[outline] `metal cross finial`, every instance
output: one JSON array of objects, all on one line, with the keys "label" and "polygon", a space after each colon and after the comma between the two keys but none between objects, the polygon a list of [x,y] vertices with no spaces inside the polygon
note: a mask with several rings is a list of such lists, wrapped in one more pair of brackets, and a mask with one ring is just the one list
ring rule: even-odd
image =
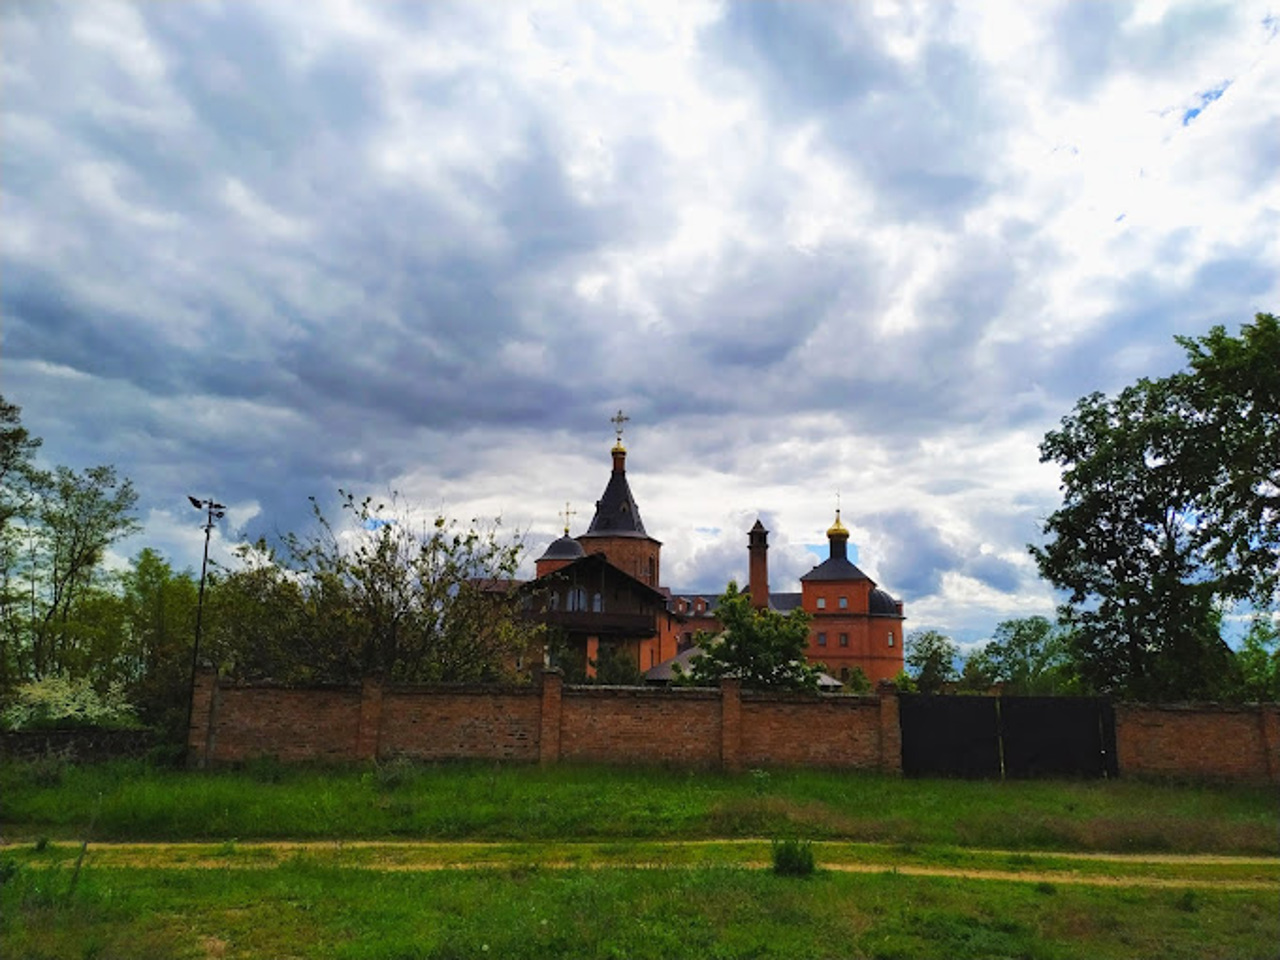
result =
[{"label": "metal cross finial", "polygon": [[564,535],[568,537],[570,530],[570,517],[576,514],[577,511],[570,510],[570,503],[566,500],[565,508],[561,515],[564,520]]},{"label": "metal cross finial", "polygon": [[615,427],[617,442],[620,446],[622,439],[623,429],[623,425],[631,419],[624,415],[620,408],[618,412],[611,420]]}]

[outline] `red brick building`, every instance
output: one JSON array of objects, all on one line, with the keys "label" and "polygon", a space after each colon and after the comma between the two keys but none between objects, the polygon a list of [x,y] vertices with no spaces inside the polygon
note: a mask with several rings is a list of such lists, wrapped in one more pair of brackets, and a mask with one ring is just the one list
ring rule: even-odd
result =
[{"label": "red brick building", "polygon": [[[697,631],[719,632],[714,595],[674,594],[660,584],[660,542],[646,532],[626,476],[626,451],[621,439],[624,416],[614,417],[618,438],[611,451],[612,471],[587,531],[574,539],[567,530],[536,560],[537,583],[547,586],[546,619],[565,631],[571,646],[582,651],[588,677],[594,674],[592,665],[606,649],[626,648],[641,672],[657,667],[691,645]],[[858,668],[873,682],[894,677],[903,667],[902,635],[903,605],[881,589],[848,558],[848,533],[837,510],[835,524],[827,531],[830,557],[801,578],[800,593],[769,593],[766,531],[759,519],[748,534],[749,588],[755,606],[786,612],[800,607],[812,617],[807,659],[844,681]]]}]

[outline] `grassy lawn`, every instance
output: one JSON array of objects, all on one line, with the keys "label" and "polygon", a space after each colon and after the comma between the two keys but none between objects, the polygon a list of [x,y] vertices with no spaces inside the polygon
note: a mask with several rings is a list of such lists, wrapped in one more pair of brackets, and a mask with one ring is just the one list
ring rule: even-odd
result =
[{"label": "grassy lawn", "polygon": [[416,873],[343,869],[317,864],[302,856],[274,869],[207,869],[180,871],[88,868],[70,893],[71,869],[20,869],[0,893],[7,955],[24,957],[169,958],[193,957],[308,958],[798,957],[1273,958],[1280,931],[1274,892],[1161,888],[1117,888],[823,871],[808,879],[782,879],[764,871],[725,867],[656,870],[511,868]]},{"label": "grassy lawn", "polygon": [[[1280,850],[1275,792],[1272,788],[1131,782],[1009,782],[915,781],[864,774],[797,772],[704,773],[462,764],[325,769],[258,764],[244,770],[191,773],[124,763],[82,767],[45,763],[0,765],[0,956],[125,958],[776,957],[1276,958],[1280,938]],[[767,868],[773,836],[811,838],[820,870],[805,879],[775,877]],[[75,865],[85,838],[92,840],[80,870]]]},{"label": "grassy lawn", "polygon": [[91,826],[94,840],[318,839],[559,840],[754,838],[799,834],[809,838],[1026,850],[1280,854],[1275,791],[1267,787],[1156,784],[1133,781],[975,782],[901,779],[875,775],[805,771],[754,772],[737,775],[646,770],[453,764],[417,767],[394,763],[375,768],[315,769],[262,764],[240,771],[192,773],[120,763],[85,767],[13,764],[0,767],[0,835],[18,839],[80,839]]}]

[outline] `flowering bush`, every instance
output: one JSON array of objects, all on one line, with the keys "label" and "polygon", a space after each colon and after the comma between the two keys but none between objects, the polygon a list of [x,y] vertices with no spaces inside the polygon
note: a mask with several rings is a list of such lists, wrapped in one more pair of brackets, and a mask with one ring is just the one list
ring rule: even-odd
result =
[{"label": "flowering bush", "polygon": [[84,726],[109,727],[138,727],[133,706],[126,700],[122,684],[114,682],[104,694],[99,694],[87,679],[74,680],[60,674],[17,687],[15,698],[0,715],[0,727],[15,730]]}]

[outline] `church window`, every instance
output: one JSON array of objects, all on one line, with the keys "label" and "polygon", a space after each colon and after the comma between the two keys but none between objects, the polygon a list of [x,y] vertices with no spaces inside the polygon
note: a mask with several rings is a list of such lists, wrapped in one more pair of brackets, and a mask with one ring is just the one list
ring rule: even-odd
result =
[{"label": "church window", "polygon": [[840,633],[839,638],[839,645],[842,647],[847,647],[849,643],[848,633]]},{"label": "church window", "polygon": [[648,581],[651,585],[655,582],[656,576],[656,563],[654,557],[648,557]]},{"label": "church window", "polygon": [[848,598],[845,596],[840,596],[838,602],[839,607],[842,609],[848,609]]},{"label": "church window", "polygon": [[817,642],[818,646],[826,647],[827,643],[827,636],[825,632],[819,632],[817,635]]},{"label": "church window", "polygon": [[603,612],[603,599],[601,593],[598,592],[593,595],[593,607],[592,605],[593,612],[599,613]]},{"label": "church window", "polygon": [[888,646],[893,647],[895,643],[895,637],[893,631],[889,631],[888,636]]},{"label": "church window", "polygon": [[849,679],[850,671],[848,667],[842,667],[841,670],[841,681],[846,683]]},{"label": "church window", "polygon": [[587,605],[587,598],[585,589],[578,587],[574,587],[569,591],[567,599],[567,610],[573,612],[586,612],[588,608]]},{"label": "church window", "polygon": [[816,603],[818,609],[825,609],[826,605],[826,599],[822,597],[818,597]]}]

